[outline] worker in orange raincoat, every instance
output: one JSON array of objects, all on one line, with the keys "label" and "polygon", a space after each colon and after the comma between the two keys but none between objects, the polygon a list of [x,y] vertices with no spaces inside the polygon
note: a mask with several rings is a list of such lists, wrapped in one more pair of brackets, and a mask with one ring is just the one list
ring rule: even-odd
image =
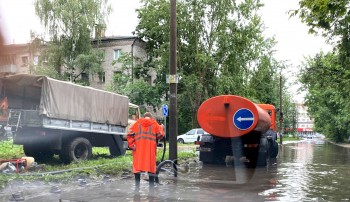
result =
[{"label": "worker in orange raincoat", "polygon": [[135,184],[137,188],[140,184],[140,176],[141,172],[148,172],[149,176],[149,184],[153,187],[155,178],[156,168],[156,157],[157,143],[157,139],[164,139],[164,131],[162,127],[152,118],[152,114],[149,112],[144,113],[144,117],[136,121],[130,128],[128,132],[127,138],[128,146],[132,150],[133,160],[132,170],[135,176]]}]

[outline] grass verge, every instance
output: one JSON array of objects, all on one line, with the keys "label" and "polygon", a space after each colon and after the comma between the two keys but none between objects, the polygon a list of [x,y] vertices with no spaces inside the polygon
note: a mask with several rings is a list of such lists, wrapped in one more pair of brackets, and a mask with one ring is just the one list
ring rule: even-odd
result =
[{"label": "grass verge", "polygon": [[[93,158],[88,161],[84,161],[67,164],[62,163],[57,156],[44,164],[41,164],[40,168],[36,171],[31,171],[26,173],[14,174],[5,174],[0,172],[0,189],[5,187],[7,183],[13,180],[24,180],[30,181],[35,180],[48,181],[59,181],[63,182],[72,180],[78,177],[81,178],[101,178],[107,175],[116,178],[126,174],[131,174],[132,156],[131,151],[127,151],[125,155],[114,158],[110,157],[108,148],[94,147],[93,150]],[[22,146],[13,144],[11,139],[7,141],[0,141],[0,160],[16,159],[25,156]],[[178,160],[184,160],[197,157],[195,150],[188,152],[178,152]],[[160,161],[163,155],[163,149],[158,147],[157,156],[157,161]],[[164,160],[169,158],[168,148],[164,156]]]},{"label": "grass verge", "polygon": [[[283,136],[282,141],[291,141],[302,140],[302,138],[298,137],[293,137]],[[278,137],[277,140],[278,144],[280,141],[280,140]]]}]

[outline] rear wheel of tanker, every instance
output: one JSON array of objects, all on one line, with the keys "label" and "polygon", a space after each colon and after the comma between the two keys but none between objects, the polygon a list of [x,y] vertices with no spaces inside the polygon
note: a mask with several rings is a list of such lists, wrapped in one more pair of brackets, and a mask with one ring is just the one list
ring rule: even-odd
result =
[{"label": "rear wheel of tanker", "polygon": [[54,153],[47,148],[41,147],[40,145],[26,144],[24,146],[23,144],[23,149],[26,156],[34,158],[36,162],[45,162],[53,157]]},{"label": "rear wheel of tanker", "polygon": [[279,150],[278,145],[279,144],[275,141],[273,140],[271,141],[269,147],[270,145],[270,157],[272,158],[276,158],[278,154],[278,148]]},{"label": "rear wheel of tanker", "polygon": [[66,141],[64,142],[62,150],[60,154],[60,159],[65,163],[69,163],[73,161],[79,162],[77,161],[79,161],[91,159],[92,155],[92,146],[89,140],[85,138],[79,137],[77,138],[76,138],[71,141]]},{"label": "rear wheel of tanker", "polygon": [[267,161],[269,156],[268,147],[269,149],[269,143],[267,139],[265,138],[261,138],[259,148],[258,156],[256,165],[259,166],[265,166],[267,165]]}]

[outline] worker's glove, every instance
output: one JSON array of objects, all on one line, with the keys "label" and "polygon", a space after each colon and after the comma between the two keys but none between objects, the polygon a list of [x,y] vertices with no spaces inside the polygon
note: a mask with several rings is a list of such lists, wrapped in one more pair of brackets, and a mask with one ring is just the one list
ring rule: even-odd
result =
[{"label": "worker's glove", "polygon": [[136,146],[134,144],[133,146],[129,147],[130,150],[135,151],[136,150]]}]

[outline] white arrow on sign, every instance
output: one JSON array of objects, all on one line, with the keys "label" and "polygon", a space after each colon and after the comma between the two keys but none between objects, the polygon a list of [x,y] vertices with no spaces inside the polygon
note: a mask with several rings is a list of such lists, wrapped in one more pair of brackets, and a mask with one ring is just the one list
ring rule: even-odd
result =
[{"label": "white arrow on sign", "polygon": [[254,121],[254,117],[245,118],[239,117],[236,119],[240,122],[245,121]]}]

